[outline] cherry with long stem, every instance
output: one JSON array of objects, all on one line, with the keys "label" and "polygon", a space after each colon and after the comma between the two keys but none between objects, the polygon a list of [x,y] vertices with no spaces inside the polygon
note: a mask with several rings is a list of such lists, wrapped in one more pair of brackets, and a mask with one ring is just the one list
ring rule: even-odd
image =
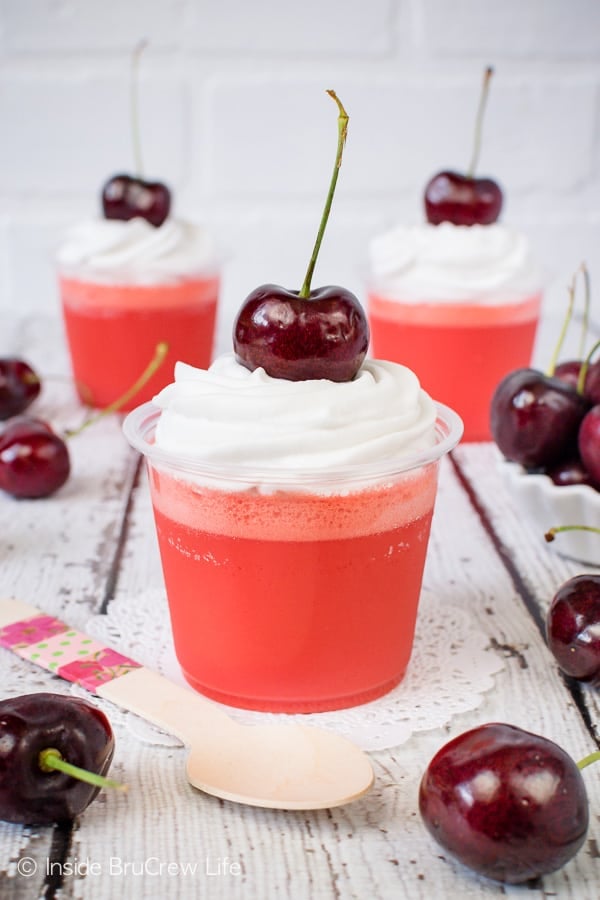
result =
[{"label": "cherry with long stem", "polygon": [[335,163],[315,243],[301,289],[297,291],[274,284],[262,284],[247,296],[238,313],[233,328],[233,344],[236,360],[251,371],[261,367],[271,377],[294,381],[322,379],[338,382],[350,381],[355,377],[366,355],[369,342],[369,329],[366,315],[357,297],[344,287],[333,285],[311,288],[312,278],[330,212],[342,159],[349,118],[343,105],[333,90],[327,90],[328,95],[336,102],[338,109],[338,136]]},{"label": "cherry with long stem", "polygon": [[498,221],[503,203],[503,193],[499,185],[494,179],[487,177],[476,177],[475,172],[478,165],[481,146],[484,114],[486,109],[493,68],[488,66],[484,72],[483,83],[475,123],[472,156],[468,170],[461,172],[446,170],[439,172],[430,179],[426,186],[424,194],[424,202],[427,221],[434,226],[447,222],[457,226],[490,225]]},{"label": "cherry with long stem", "polygon": [[156,227],[160,227],[168,217],[171,205],[171,196],[169,188],[162,182],[145,180],[142,176],[142,162],[138,102],[138,75],[139,59],[147,41],[141,41],[133,51],[130,82],[130,104],[131,128],[134,162],[137,172],[135,176],[122,173],[111,177],[104,185],[102,191],[102,205],[105,218],[126,221],[136,217],[143,218]]}]

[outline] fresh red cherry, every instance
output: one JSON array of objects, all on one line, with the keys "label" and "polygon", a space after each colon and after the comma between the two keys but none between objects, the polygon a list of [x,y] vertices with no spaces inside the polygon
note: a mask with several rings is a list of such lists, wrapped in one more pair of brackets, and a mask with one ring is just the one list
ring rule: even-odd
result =
[{"label": "fresh red cherry", "polygon": [[584,388],[584,395],[588,401],[593,406],[600,405],[600,359],[595,362],[590,364],[586,376]]},{"label": "fresh red cherry", "polygon": [[[419,796],[420,811],[427,829],[441,846],[474,871],[500,882],[521,883],[556,870],[570,860],[584,843],[589,823],[588,801],[585,786],[578,766],[566,752],[552,741],[509,724],[491,723],[470,730],[449,742],[432,759],[422,779]],[[587,758],[579,766],[593,760]]]},{"label": "fresh red cherry", "polygon": [[491,431],[494,440],[506,458],[519,463],[527,468],[545,468],[576,454],[578,429],[588,407],[583,397],[574,389],[559,379],[545,375],[534,369],[517,369],[507,375],[496,388],[491,403]]},{"label": "fresh red cherry", "polygon": [[575,359],[561,362],[554,368],[553,376],[564,382],[574,388],[577,387],[581,370],[583,364],[581,360],[573,360]]},{"label": "fresh red cherry", "polygon": [[41,387],[41,380],[29,364],[19,358],[9,357],[0,359],[0,420],[5,420],[24,411],[39,394]]},{"label": "fresh red cherry", "polygon": [[102,203],[105,219],[129,220],[135,217],[141,217],[157,227],[163,224],[169,214],[171,203],[171,195],[167,186],[161,182],[145,180],[142,176],[143,169],[142,160],[137,96],[138,92],[138,68],[140,57],[146,46],[147,41],[141,41],[134,49],[132,56],[131,77],[131,127],[133,143],[133,151],[137,175],[121,174],[115,175],[106,182],[102,191]]},{"label": "fresh red cherry", "polygon": [[110,723],[102,711],[78,698],[49,693],[33,693],[0,701],[0,820],[31,825],[47,824],[76,817],[94,800],[102,786],[119,786],[103,777],[108,770],[114,754],[114,738]]},{"label": "fresh red cherry", "polygon": [[271,283],[257,287],[244,301],[234,323],[233,342],[236,359],[250,370],[262,367],[270,376],[290,380],[327,379],[339,382],[352,380],[362,363],[369,345],[369,328],[364,310],[356,297],[343,287],[333,286],[311,289],[311,280],[333,199],[347,131],[348,116],[334,91],[327,91],[338,105],[338,144],[335,165],[327,198],[316,241],[302,288],[297,292]]},{"label": "fresh red cherry", "polygon": [[596,405],[587,412],[580,425],[578,436],[578,443],[579,451],[583,464],[595,486],[600,488],[600,405]]},{"label": "fresh red cherry", "polygon": [[546,634],[548,645],[562,671],[578,680],[596,683],[600,681],[600,575],[589,574],[572,577],[560,587],[553,599],[546,618]]},{"label": "fresh red cherry", "polygon": [[453,171],[442,171],[431,178],[426,187],[424,195],[425,212],[427,220],[430,224],[437,225],[445,221],[462,226],[471,226],[475,224],[488,225],[497,221],[501,212],[503,201],[502,191],[496,181],[487,177],[474,177],[480,151],[482,121],[493,69],[489,67],[485,71],[481,96],[476,121],[473,156],[468,172],[464,174]]},{"label": "fresh red cherry", "polygon": [[27,416],[21,416],[10,420],[0,433],[0,488],[16,498],[39,498],[48,496],[60,488],[67,480],[70,470],[70,459],[65,441],[60,437],[44,422]]},{"label": "fresh red cherry", "polygon": [[311,290],[309,299],[302,299],[297,292],[275,285],[267,284],[255,289],[247,298],[236,320],[234,344],[238,361],[252,369],[261,366],[273,377],[291,380],[324,379],[339,382],[352,380],[367,353],[369,339],[363,311],[356,297],[344,288],[331,286]]},{"label": "fresh red cherry", "polygon": [[146,181],[140,178],[124,174],[119,174],[109,179],[104,186],[102,192],[102,201],[104,216],[108,219],[129,220],[135,217],[142,217],[156,227],[160,226],[169,215],[171,200],[170,190],[163,183]]},{"label": "fresh red cherry", "polygon": [[[583,395],[590,405],[600,405],[600,360],[588,365],[583,386]],[[581,372],[584,362],[580,360],[568,360],[557,365],[553,375],[573,387],[578,387],[580,379]]]},{"label": "fresh red cherry", "polygon": [[503,202],[503,195],[500,187],[493,179],[485,177],[477,178],[470,175],[447,170],[437,174],[430,179],[425,190],[425,208],[427,221],[435,226],[447,221],[461,226],[486,225],[495,223],[499,218]]}]

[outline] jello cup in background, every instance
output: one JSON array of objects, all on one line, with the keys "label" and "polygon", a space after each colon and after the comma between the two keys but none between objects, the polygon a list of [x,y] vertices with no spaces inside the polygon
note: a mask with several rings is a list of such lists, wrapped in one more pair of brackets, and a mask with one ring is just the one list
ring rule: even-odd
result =
[{"label": "jello cup in background", "polygon": [[128,410],[150,399],[170,381],[175,362],[180,359],[201,367],[209,365],[212,358],[220,279],[220,263],[211,237],[203,227],[171,218],[158,229],[140,217],[128,221],[96,219],[71,229],[57,255],[60,295],[64,322],[74,378],[82,400],[89,405],[105,407],[117,400],[133,386],[154,358],[158,344],[165,343],[168,348],[166,357],[152,376],[122,409]]},{"label": "jello cup in background", "polygon": [[270,377],[261,368],[251,372],[229,356],[220,357],[207,372],[178,365],[174,384],[126,417],[123,430],[131,444],[145,455],[176,653],[186,680],[200,692],[233,706],[270,711],[305,712],[350,707],[383,695],[401,681],[410,659],[438,476],[439,460],[458,442],[463,426],[455,412],[436,404],[423,392],[415,375],[404,367],[369,359],[351,382],[337,383],[325,379],[294,382]]},{"label": "jello cup in background", "polygon": [[398,227],[373,239],[369,247],[368,312],[371,331],[371,354],[376,357],[395,360],[417,371],[425,391],[455,409],[464,421],[465,441],[490,441],[490,400],[497,385],[510,370],[531,364],[542,299],[542,277],[526,236],[501,224],[461,226],[446,222],[436,225],[424,224],[412,227]]}]

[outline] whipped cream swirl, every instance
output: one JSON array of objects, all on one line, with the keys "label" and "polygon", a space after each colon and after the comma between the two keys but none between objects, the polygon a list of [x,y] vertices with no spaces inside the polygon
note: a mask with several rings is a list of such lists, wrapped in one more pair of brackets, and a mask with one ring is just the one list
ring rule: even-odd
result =
[{"label": "whipped cream swirl", "polygon": [[431,301],[497,303],[524,299],[539,291],[541,286],[541,271],[533,256],[526,236],[501,224],[461,226],[446,222],[436,225],[424,224],[410,227],[400,226],[373,239],[369,249],[372,290],[403,302]]},{"label": "whipped cream swirl", "polygon": [[100,219],[89,220],[74,227],[67,232],[64,242],[57,254],[57,261],[62,273],[92,281],[143,284],[163,283],[206,273],[217,266],[217,258],[214,243],[205,229],[198,225],[171,218],[157,228],[142,218],[137,217],[127,221]]},{"label": "whipped cream swirl", "polygon": [[261,367],[251,372],[236,361],[232,353],[218,358],[207,371],[181,363],[176,364],[174,383],[166,387],[153,401],[162,410],[155,433],[155,447],[161,451],[212,465],[240,467],[270,472],[296,471],[318,474],[357,464],[402,460],[428,450],[436,443],[435,423],[437,412],[434,402],[421,388],[418,379],[411,370],[399,364],[367,359],[353,381],[340,383],[324,380],[291,381],[270,377]]}]

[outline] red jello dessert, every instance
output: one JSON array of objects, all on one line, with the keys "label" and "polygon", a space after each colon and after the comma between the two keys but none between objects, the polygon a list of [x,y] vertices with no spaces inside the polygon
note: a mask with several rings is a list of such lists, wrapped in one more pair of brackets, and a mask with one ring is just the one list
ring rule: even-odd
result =
[{"label": "red jello dessert", "polygon": [[371,333],[371,349],[374,356],[398,361],[417,371],[425,390],[457,411],[465,423],[465,441],[486,441],[491,439],[489,420],[491,399],[496,386],[508,372],[531,363],[542,297],[540,272],[524,235],[498,224],[463,226],[445,222],[438,225],[424,224],[412,227],[398,227],[372,241],[370,249],[370,280],[368,290],[368,310]]},{"label": "red jello dessert", "polygon": [[219,271],[213,243],[204,228],[170,218],[158,228],[137,216],[127,221],[98,219],[74,228],[68,235],[58,255],[60,295],[73,372],[79,394],[85,403],[99,407],[109,406],[134,385],[154,358],[158,344],[167,343],[168,351],[163,363],[132,399],[121,407],[126,410],[148,400],[169,382],[175,361],[182,359],[198,366],[208,366],[212,357],[219,284]]},{"label": "red jello dessert", "polygon": [[273,711],[304,712],[349,707],[383,695],[401,680],[410,659],[437,481],[439,459],[460,439],[461,422],[450,410],[435,405],[406,367],[368,359],[351,382],[336,383],[323,379],[293,382],[268,376],[261,367],[251,372],[226,355],[204,372],[178,365],[174,384],[125,419],[125,436],[147,456],[152,500],[177,656],[186,679],[200,692],[234,706]]}]

